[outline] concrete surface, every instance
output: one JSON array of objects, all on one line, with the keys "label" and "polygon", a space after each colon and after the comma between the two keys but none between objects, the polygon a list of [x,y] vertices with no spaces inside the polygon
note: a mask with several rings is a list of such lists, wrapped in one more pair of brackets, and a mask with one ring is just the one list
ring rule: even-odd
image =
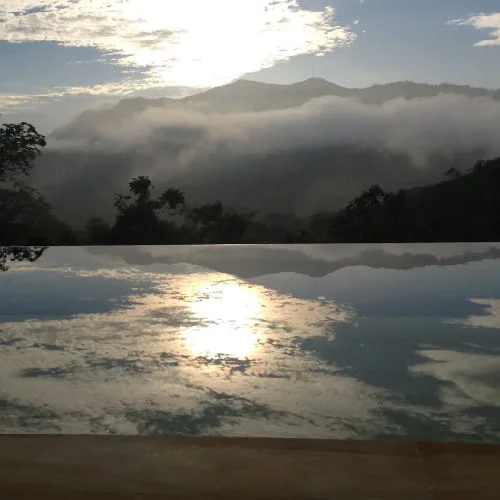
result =
[{"label": "concrete surface", "polygon": [[0,499],[174,499],[252,499],[417,500],[500,499],[500,447],[487,445],[444,444],[242,438],[184,437],[57,436],[0,435]]}]

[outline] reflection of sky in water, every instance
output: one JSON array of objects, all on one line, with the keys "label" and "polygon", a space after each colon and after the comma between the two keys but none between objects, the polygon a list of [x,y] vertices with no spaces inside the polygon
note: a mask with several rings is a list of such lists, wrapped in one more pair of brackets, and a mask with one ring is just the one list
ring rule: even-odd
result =
[{"label": "reflection of sky in water", "polygon": [[[296,246],[258,249],[238,247],[208,250],[213,263],[221,254],[216,272],[200,265],[200,259],[182,249],[149,248],[149,263],[137,261],[147,254],[134,248],[113,249],[53,248],[34,264],[13,264],[8,272],[0,274],[0,432],[141,433],[255,435],[303,437],[500,441],[500,261],[490,257],[460,257],[469,251],[480,252],[489,248],[437,246],[435,256],[458,256],[456,265],[421,267],[422,255],[431,256],[433,246],[376,247],[386,253],[381,258],[405,254],[405,269],[388,269],[359,259],[318,277],[293,272],[324,260],[346,262],[362,247],[307,246],[300,256]],[[261,276],[240,277],[222,272],[229,252],[234,252],[233,259],[252,259],[251,252],[258,251],[258,259],[290,259],[290,268]]]}]

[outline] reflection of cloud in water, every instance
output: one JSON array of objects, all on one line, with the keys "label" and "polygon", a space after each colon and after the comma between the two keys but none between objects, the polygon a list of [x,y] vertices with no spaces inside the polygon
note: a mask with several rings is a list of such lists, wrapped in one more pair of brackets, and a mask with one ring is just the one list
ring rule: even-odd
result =
[{"label": "reflection of cloud in water", "polygon": [[[304,339],[300,341],[305,350],[314,354],[336,369],[339,375],[360,381],[364,386],[375,388],[383,395],[380,406],[374,412],[382,421],[375,433],[375,437],[417,440],[447,440],[500,441],[500,392],[490,384],[500,367],[498,331],[493,329],[476,330],[426,318],[358,318],[356,324],[348,323],[338,326],[334,342],[327,342],[321,337]],[[481,371],[483,366],[489,366],[485,372]],[[452,359],[448,353],[454,353]],[[430,364],[429,359],[436,359]]]},{"label": "reflection of cloud in water", "polygon": [[424,350],[418,353],[428,361],[411,367],[410,372],[416,375],[427,375],[443,382],[441,397],[443,402],[459,410],[470,408],[479,405],[490,405],[499,408],[498,416],[500,417],[500,358],[496,356],[473,354],[444,350]]},{"label": "reflection of cloud in water", "polygon": [[467,326],[476,327],[495,328],[500,330],[500,299],[470,299],[469,302],[479,305],[484,307],[484,314],[480,315],[473,315],[464,319],[454,319],[449,321],[455,323],[459,323]]},{"label": "reflection of cloud in water", "polygon": [[125,269],[118,271],[74,271],[70,269],[61,268],[49,270],[18,270],[2,275],[1,288],[9,292],[2,295],[0,302],[0,319],[7,321],[23,321],[27,319],[48,319],[52,318],[67,319],[77,315],[88,314],[104,314],[114,310],[126,308],[133,305],[134,297],[141,294],[151,293],[154,283],[147,275]]},{"label": "reflection of cloud in water", "polygon": [[58,423],[58,415],[52,410],[46,407],[29,404],[20,402],[14,399],[2,398],[0,392],[0,428],[2,433],[6,434],[17,433],[21,428],[23,432],[56,432],[59,430]]},{"label": "reflection of cloud in water", "polygon": [[[327,338],[334,338],[335,327],[350,319],[353,312],[326,300],[316,301],[298,299],[221,274],[199,273],[184,275],[150,275],[155,291],[130,296],[128,308],[101,314],[84,314],[61,320],[7,322],[2,324],[2,338],[9,339],[0,348],[0,377],[3,393],[24,403],[47,408],[61,416],[58,426],[60,432],[156,432],[171,432],[177,423],[189,431],[196,429],[205,433],[218,433],[217,428],[235,429],[259,419],[259,435],[271,435],[280,421],[283,435],[356,436],[347,424],[349,418],[368,420],[370,409],[376,405],[375,393],[353,380],[335,376],[335,370],[325,366],[314,356],[299,350],[296,338],[323,335]],[[232,343],[230,334],[237,336],[241,331],[252,336],[253,347],[246,345],[247,339]],[[210,347],[212,335],[221,335],[219,327],[224,328],[216,350]],[[337,418],[328,415],[333,404]],[[216,394],[228,394],[223,402]],[[28,431],[20,426],[18,432]]]},{"label": "reflection of cloud in water", "polygon": [[[0,412],[0,429],[10,432],[188,433],[306,437],[430,439],[500,441],[498,344],[498,268],[493,261],[444,268],[437,265],[486,258],[479,247],[468,256],[450,246],[446,260],[421,259],[420,263],[433,261],[437,267],[408,271],[388,271],[349,266],[323,278],[312,279],[300,274],[271,276],[251,282],[178,262],[128,266],[115,257],[92,255],[81,249],[51,249],[31,276],[39,290],[50,289],[56,277],[74,276],[65,299],[98,296],[97,304],[88,309],[75,307],[76,316],[58,316],[42,321],[26,315],[0,325],[0,400],[9,411]],[[30,274],[21,267],[5,273],[7,282],[21,291]],[[355,252],[360,257],[385,257],[378,252],[365,252],[362,247]],[[295,266],[297,254],[288,250],[288,264]],[[417,262],[411,256],[402,254],[409,267]],[[342,263],[352,262],[346,245]],[[235,259],[251,254],[235,249]],[[468,301],[469,296],[497,299]],[[212,249],[212,258],[221,260],[217,249]],[[135,248],[124,249],[129,259]],[[415,245],[416,253],[427,250]],[[353,304],[356,314],[344,304]],[[40,308],[45,296],[39,293]],[[165,253],[187,250],[174,248]]]}]

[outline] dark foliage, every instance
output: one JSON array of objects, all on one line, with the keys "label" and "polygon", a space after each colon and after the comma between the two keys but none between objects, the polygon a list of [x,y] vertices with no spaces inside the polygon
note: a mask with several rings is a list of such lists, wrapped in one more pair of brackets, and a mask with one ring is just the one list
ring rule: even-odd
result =
[{"label": "dark foliage", "polygon": [[500,180],[500,158],[488,161],[479,161],[467,174],[447,171],[447,180],[434,185],[392,193],[386,193],[378,186],[373,186],[350,204],[346,209],[333,216],[330,224],[328,241],[333,242],[444,242],[467,241],[498,241],[500,237],[500,195],[497,187]]},{"label": "dark foliage", "polygon": [[184,193],[173,187],[168,188],[157,197],[153,196],[154,185],[149,177],[140,176],[129,181],[129,194],[115,194],[116,219],[111,224],[97,216],[91,217],[82,232],[72,229],[55,216],[49,203],[36,190],[22,182],[32,170],[34,161],[45,145],[45,138],[36,132],[32,124],[3,124],[0,130],[0,244],[22,246],[66,245],[159,244],[293,243],[323,243],[328,242],[349,243],[393,242],[496,241],[500,240],[500,198],[497,187],[500,180],[500,158],[487,161],[478,161],[471,169],[464,173],[453,167],[446,170],[443,181],[433,185],[387,193],[378,185],[370,186],[338,213],[319,213],[303,220],[291,214],[271,214],[243,213],[227,208],[219,201],[201,206],[191,207],[187,205]]},{"label": "dark foliage", "polygon": [[40,135],[32,125],[23,122],[19,124],[5,124],[0,127],[0,244],[19,245],[76,244],[77,240],[71,228],[57,219],[53,214],[51,207],[36,189],[26,185],[25,180],[29,175],[33,167],[33,162],[41,153],[42,149],[46,144],[44,136]]},{"label": "dark foliage", "polygon": [[37,132],[33,126],[25,122],[18,124],[4,124],[0,128],[0,182],[10,182],[17,183],[23,177],[29,175],[33,167],[33,163],[37,156],[41,155],[41,150],[46,144],[45,137]]}]

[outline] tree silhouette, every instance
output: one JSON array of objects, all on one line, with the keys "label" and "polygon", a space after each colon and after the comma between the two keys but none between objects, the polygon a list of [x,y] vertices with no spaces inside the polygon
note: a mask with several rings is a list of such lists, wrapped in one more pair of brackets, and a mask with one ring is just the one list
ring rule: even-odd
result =
[{"label": "tree silhouette", "polygon": [[159,208],[162,209],[167,206],[170,210],[175,210],[180,207],[185,207],[185,197],[183,193],[179,189],[175,188],[169,188],[163,192],[159,199]]},{"label": "tree silhouette", "polygon": [[134,178],[129,182],[129,186],[130,190],[137,198],[138,202],[143,202],[150,199],[151,195],[152,183],[148,176],[139,176],[138,178]]},{"label": "tree silhouette", "polygon": [[21,246],[10,246],[8,247],[0,247],[0,271],[6,271],[10,268],[7,263],[17,261],[17,262],[24,261],[34,262],[40,258],[48,247],[44,246],[31,247]]},{"label": "tree silhouette", "polygon": [[386,193],[374,188],[367,191],[350,203],[348,207],[333,216],[329,228],[329,242],[442,242],[465,241],[498,241],[500,234],[500,197],[496,189],[500,181],[500,158],[492,160],[478,162],[468,173],[459,175],[454,173],[453,178],[436,184],[394,193]]},{"label": "tree silhouette", "polygon": [[379,185],[372,185],[369,189],[363,191],[361,195],[355,199],[347,206],[346,211],[352,213],[362,213],[366,211],[382,205],[385,199],[386,194]]},{"label": "tree silhouette", "polygon": [[27,184],[26,179],[33,169],[35,160],[41,153],[46,144],[44,136],[38,133],[35,127],[25,122],[18,124],[3,124],[0,128],[0,244],[27,245],[42,245],[51,243],[66,244],[74,244],[76,240],[70,227],[57,219],[52,212],[52,208],[37,190]]},{"label": "tree silhouette", "polygon": [[129,190],[133,196],[129,195],[115,194],[115,200],[114,204],[118,212],[115,223],[111,229],[110,237],[113,243],[150,243],[154,244],[167,243],[175,243],[178,235],[178,230],[174,224],[165,220],[161,220],[159,214],[165,210],[170,215],[178,214],[185,203],[184,194],[176,189],[170,188],[163,192],[157,200],[152,198],[153,185],[149,177],[141,176],[133,179],[129,182]]},{"label": "tree silhouette", "polygon": [[215,202],[191,209],[187,214],[187,218],[191,225],[192,230],[196,233],[196,240],[200,243],[240,243],[255,214],[254,213],[242,214],[232,211],[226,210],[220,201]]},{"label": "tree silhouette", "polygon": [[25,122],[17,124],[3,124],[0,128],[0,182],[11,182],[18,185],[22,177],[28,176],[32,169],[34,160],[41,154],[42,148],[46,146],[46,141],[44,136],[38,133],[33,125]]},{"label": "tree silhouette", "polygon": [[363,242],[370,242],[377,241],[382,230],[383,224],[383,214],[384,205],[388,200],[387,195],[379,185],[372,185],[359,196],[349,203],[347,207],[334,216],[331,222],[329,230],[329,239],[333,242],[339,242],[350,241],[354,243]]},{"label": "tree silhouette", "polygon": [[500,234],[500,197],[497,190],[500,180],[500,158],[479,161],[470,169],[462,173],[453,167],[448,169],[444,179],[436,184],[388,193],[376,184],[365,190],[338,213],[319,213],[306,219],[290,214],[270,214],[255,220],[256,213],[242,213],[224,206],[220,200],[197,207],[187,207],[184,192],[170,186],[157,197],[153,197],[154,185],[148,176],[137,176],[128,183],[128,194],[115,194],[116,219],[111,226],[101,218],[94,216],[88,220],[81,240],[77,240],[73,230],[54,215],[51,206],[36,189],[28,185],[27,180],[36,160],[46,145],[45,138],[30,124],[23,122],[19,124],[5,124],[0,127],[0,245],[15,245],[9,255],[5,246],[0,252],[0,269],[6,269],[8,260],[36,259],[39,251],[49,245],[86,243],[91,244],[135,244],[286,243],[350,242],[355,243],[387,242],[490,241],[498,241]]}]

